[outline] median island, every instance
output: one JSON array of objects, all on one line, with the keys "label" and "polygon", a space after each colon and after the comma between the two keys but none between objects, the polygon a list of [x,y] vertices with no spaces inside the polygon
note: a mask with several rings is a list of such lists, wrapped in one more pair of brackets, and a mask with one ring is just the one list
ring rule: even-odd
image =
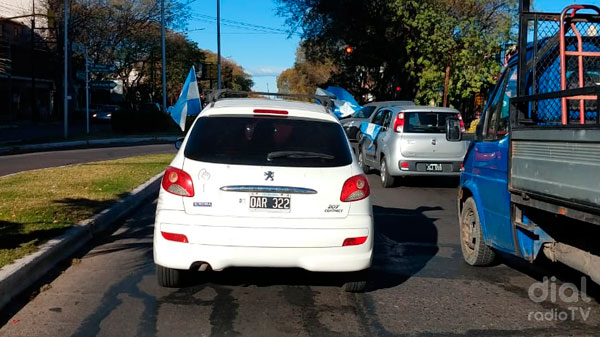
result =
[{"label": "median island", "polygon": [[0,268],[20,258],[36,251],[40,245],[61,234],[68,228],[98,213],[129,193],[138,186],[165,169],[174,156],[173,154],[154,154],[137,156],[114,160],[89,163],[23,172],[0,178]]}]

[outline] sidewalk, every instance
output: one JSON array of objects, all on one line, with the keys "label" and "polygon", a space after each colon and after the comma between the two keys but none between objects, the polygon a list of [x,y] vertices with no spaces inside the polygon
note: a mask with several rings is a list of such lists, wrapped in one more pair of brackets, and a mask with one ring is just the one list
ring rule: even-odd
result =
[{"label": "sidewalk", "polygon": [[185,134],[174,132],[159,132],[140,134],[125,134],[113,133],[110,124],[90,124],[90,134],[86,133],[85,123],[76,123],[70,124],[68,138],[64,139],[64,127],[62,123],[57,122],[33,124],[29,123],[15,123],[0,125],[0,155],[64,149],[136,144],[152,144],[173,142]]}]

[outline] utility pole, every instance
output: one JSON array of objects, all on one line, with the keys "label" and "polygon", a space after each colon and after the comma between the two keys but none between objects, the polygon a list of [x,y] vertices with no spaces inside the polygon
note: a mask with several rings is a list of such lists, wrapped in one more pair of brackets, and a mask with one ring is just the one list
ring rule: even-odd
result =
[{"label": "utility pole", "polygon": [[220,0],[217,0],[217,89],[221,89],[221,55],[220,36]]},{"label": "utility pole", "polygon": [[89,71],[88,67],[89,63],[88,56],[88,51],[87,46],[84,46],[85,60],[85,98],[86,110],[85,108],[86,114],[86,134],[90,134],[89,107]]},{"label": "utility pole", "polygon": [[68,138],[68,9],[67,5],[69,0],[64,0],[64,77],[63,81],[64,89],[64,138]]},{"label": "utility pole", "polygon": [[162,102],[163,112],[167,112],[166,89],[166,57],[165,36],[165,24],[164,9],[165,11],[164,4],[164,0],[161,0],[161,38],[162,60]]},{"label": "utility pole", "polygon": [[39,119],[39,112],[36,100],[36,90],[35,67],[35,61],[36,63],[35,56],[35,1],[32,1],[32,6],[33,14],[31,22],[31,82],[32,87],[31,91],[32,97],[31,103],[32,109],[32,120],[36,123]]}]

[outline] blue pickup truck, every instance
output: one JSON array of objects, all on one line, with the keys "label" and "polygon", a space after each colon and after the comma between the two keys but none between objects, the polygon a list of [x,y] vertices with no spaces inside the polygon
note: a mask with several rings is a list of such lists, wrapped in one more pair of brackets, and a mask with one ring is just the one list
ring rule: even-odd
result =
[{"label": "blue pickup truck", "polygon": [[475,135],[461,134],[457,120],[448,120],[446,134],[448,141],[471,141],[463,163],[458,196],[459,224],[463,257],[468,264],[480,266],[492,264],[498,251],[515,255],[533,263],[542,251],[551,261],[563,263],[589,276],[595,283],[600,283],[600,219],[600,8],[589,5],[571,5],[558,14],[529,12],[529,0],[521,0],[518,52],[510,58],[485,107]]}]

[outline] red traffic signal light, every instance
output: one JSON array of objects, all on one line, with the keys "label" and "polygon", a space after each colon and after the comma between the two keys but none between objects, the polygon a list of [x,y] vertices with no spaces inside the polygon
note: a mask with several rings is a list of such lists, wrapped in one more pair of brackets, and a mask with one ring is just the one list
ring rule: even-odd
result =
[{"label": "red traffic signal light", "polygon": [[396,92],[400,92],[401,91],[401,87],[400,86],[396,86],[395,89]]},{"label": "red traffic signal light", "polygon": [[346,54],[351,54],[353,51],[353,47],[349,46],[346,46],[345,49]]}]

